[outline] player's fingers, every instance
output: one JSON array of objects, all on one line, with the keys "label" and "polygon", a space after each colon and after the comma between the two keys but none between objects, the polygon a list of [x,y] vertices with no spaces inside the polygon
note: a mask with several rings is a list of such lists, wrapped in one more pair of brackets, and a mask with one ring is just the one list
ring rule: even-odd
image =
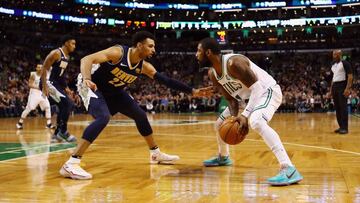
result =
[{"label": "player's fingers", "polygon": [[213,90],[213,86],[208,86],[210,87],[203,88],[206,90]]}]

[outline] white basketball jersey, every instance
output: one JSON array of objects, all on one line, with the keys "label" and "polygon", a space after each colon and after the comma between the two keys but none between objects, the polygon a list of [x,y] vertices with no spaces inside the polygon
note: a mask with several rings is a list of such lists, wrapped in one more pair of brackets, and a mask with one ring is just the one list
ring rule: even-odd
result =
[{"label": "white basketball jersey", "polygon": [[41,94],[41,90],[39,89],[40,87],[40,83],[41,75],[39,76],[36,72],[32,72],[30,73],[34,78],[34,84],[37,88],[38,86],[38,89],[32,88],[30,88],[30,94],[42,95]]},{"label": "white basketball jersey", "polygon": [[31,75],[34,75],[35,80],[34,81],[35,86],[39,87],[40,83],[41,76],[40,76],[35,72],[31,72]]},{"label": "white basketball jersey", "polygon": [[[217,80],[230,95],[237,100],[240,101],[247,99],[249,99],[251,92],[251,90],[243,84],[240,80],[233,78],[228,74],[227,65],[228,59],[233,56],[243,56],[239,54],[227,54],[222,56],[222,75],[220,78],[217,74],[214,68],[212,68],[212,70]],[[257,77],[258,80],[265,90],[272,86],[276,85],[276,82],[271,75],[270,75],[265,71],[259,67],[250,60],[248,58],[250,66],[251,69]]]}]

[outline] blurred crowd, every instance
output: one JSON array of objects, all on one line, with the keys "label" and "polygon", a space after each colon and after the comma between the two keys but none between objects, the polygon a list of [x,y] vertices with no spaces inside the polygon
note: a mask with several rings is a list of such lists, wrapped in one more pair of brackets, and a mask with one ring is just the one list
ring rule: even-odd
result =
[{"label": "blurred crowd", "polygon": [[[285,53],[259,54],[245,54],[262,68],[269,72],[281,86],[283,93],[283,102],[279,112],[324,112],[333,111],[333,102],[329,91],[332,75],[330,69],[332,61],[330,53],[302,53],[289,52]],[[47,53],[37,52],[25,47],[17,46],[4,46],[0,51],[0,117],[8,117],[19,116],[26,105],[29,90],[27,82],[31,71],[34,71],[36,63],[41,62]],[[145,111],[153,113],[164,112],[213,112],[218,110],[222,99],[218,93],[206,98],[195,98],[190,95],[172,90],[144,76],[126,89]],[[149,60],[161,73],[184,82],[194,87],[205,87],[211,85],[206,69],[200,69],[195,58],[194,54],[176,53],[162,53]],[[360,72],[360,53],[354,50],[344,54],[351,63],[354,71],[354,82],[351,94],[348,100],[349,112],[360,112],[360,80],[358,76]],[[85,112],[80,99],[76,92],[75,83],[76,76],[79,72],[79,63],[75,57],[67,69],[67,75],[69,86],[73,91],[71,97],[74,102],[74,113]]]},{"label": "blurred crowd", "polygon": [[[2,46],[0,50],[0,117],[19,116],[26,104],[29,89],[27,83],[30,72],[34,70],[37,63],[42,63],[47,54],[52,50],[56,48],[62,33],[75,33],[77,40],[76,50],[71,56],[71,61],[66,71],[69,86],[73,91],[71,96],[75,104],[74,113],[84,112],[80,99],[76,92],[76,77],[79,72],[80,59],[84,56],[116,44],[131,45],[131,34],[134,30],[124,31],[117,27],[78,25],[49,21],[42,21],[35,19],[21,19],[1,16],[0,31],[0,42]],[[299,42],[292,45],[281,43],[270,45],[263,43],[258,47],[257,43],[264,41],[261,36],[270,37],[265,34],[251,36],[246,39],[238,39],[239,33],[231,30],[228,34],[229,43],[223,45],[222,49],[232,49],[236,52],[240,52],[246,55],[253,61],[272,75],[282,87],[283,93],[283,104],[278,111],[285,112],[322,112],[333,111],[333,102],[329,94],[330,81],[332,76],[330,70],[332,59],[330,51],[322,52],[305,53],[292,51],[310,44],[304,42],[313,35],[296,35],[296,32],[290,32],[277,39]],[[150,61],[158,71],[168,76],[182,81],[194,87],[203,87],[211,85],[205,68],[200,70],[194,55],[198,40],[208,36],[208,31],[183,32],[178,39],[175,32],[160,32],[155,32],[157,40],[156,45],[157,54]],[[206,98],[193,98],[189,95],[170,89],[146,77],[141,77],[135,84],[126,88],[144,110],[151,112],[194,112],[217,111],[224,102],[219,94]],[[352,49],[344,52],[353,66],[355,77],[352,92],[348,102],[350,111],[359,111],[359,77],[360,49]],[[358,38],[358,32],[344,32],[343,36],[332,35],[330,42],[318,40],[313,46],[323,49],[337,47],[356,47]],[[280,53],[265,50],[282,50]],[[345,40],[351,42],[352,46],[348,45]],[[256,54],[251,50],[257,50]]]}]

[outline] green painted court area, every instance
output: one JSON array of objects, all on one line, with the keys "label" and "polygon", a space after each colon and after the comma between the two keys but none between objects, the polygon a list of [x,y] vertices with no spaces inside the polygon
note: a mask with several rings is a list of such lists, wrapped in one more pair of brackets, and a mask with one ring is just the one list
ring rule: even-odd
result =
[{"label": "green painted court area", "polygon": [[33,144],[27,143],[0,143],[0,161],[9,160],[28,156],[32,156],[40,154],[49,153],[63,150],[75,147],[77,145],[74,143],[54,143],[48,144],[50,143],[31,143]]}]

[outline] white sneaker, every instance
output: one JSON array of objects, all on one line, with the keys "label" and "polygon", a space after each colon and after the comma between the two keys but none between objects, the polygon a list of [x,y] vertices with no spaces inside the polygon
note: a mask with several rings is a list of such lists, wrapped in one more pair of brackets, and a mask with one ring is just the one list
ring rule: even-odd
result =
[{"label": "white sneaker", "polygon": [[80,163],[80,159],[76,159],[71,157],[62,167],[59,172],[63,177],[70,178],[78,180],[83,180],[92,179],[92,175],[81,168]]},{"label": "white sneaker", "polygon": [[174,164],[174,162],[180,159],[179,156],[175,155],[171,155],[161,152],[159,148],[155,150],[150,150],[150,164]]}]

